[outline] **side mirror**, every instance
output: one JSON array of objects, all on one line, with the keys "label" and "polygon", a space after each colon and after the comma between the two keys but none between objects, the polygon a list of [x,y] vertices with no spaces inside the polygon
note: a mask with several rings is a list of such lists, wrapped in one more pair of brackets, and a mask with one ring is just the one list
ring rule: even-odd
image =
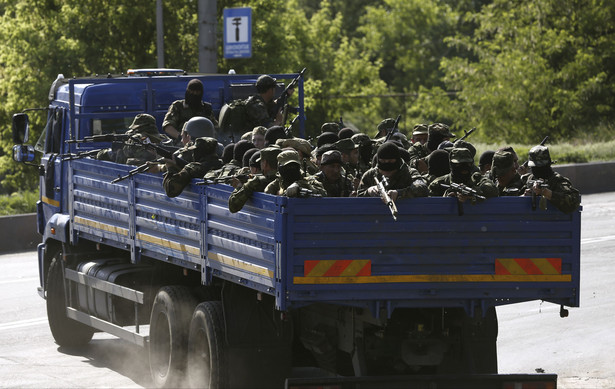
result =
[{"label": "side mirror", "polygon": [[34,161],[35,157],[35,150],[33,146],[27,145],[13,145],[13,161],[27,163]]},{"label": "side mirror", "polygon": [[12,123],[13,143],[18,144],[28,143],[29,133],[29,118],[27,114],[23,113],[18,113],[13,115],[12,119]]}]

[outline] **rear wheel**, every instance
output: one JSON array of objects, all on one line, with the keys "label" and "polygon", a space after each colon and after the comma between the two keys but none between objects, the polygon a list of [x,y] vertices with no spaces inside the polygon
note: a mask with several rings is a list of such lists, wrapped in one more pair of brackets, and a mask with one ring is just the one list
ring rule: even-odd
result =
[{"label": "rear wheel", "polygon": [[87,344],[92,338],[95,329],[68,318],[66,314],[66,304],[64,284],[64,276],[58,253],[55,257],[50,266],[47,281],[47,290],[46,303],[48,319],[51,332],[57,344],[64,347],[78,347]]},{"label": "rear wheel", "polygon": [[228,365],[222,304],[218,301],[207,301],[198,305],[194,311],[190,325],[188,357],[188,370],[190,374],[191,386],[195,388],[222,389],[228,387]]},{"label": "rear wheel", "polygon": [[187,288],[182,286],[165,286],[158,291],[153,304],[150,323],[150,369],[155,386],[160,387],[179,387],[185,368],[188,341],[188,331],[192,312],[197,302]]}]

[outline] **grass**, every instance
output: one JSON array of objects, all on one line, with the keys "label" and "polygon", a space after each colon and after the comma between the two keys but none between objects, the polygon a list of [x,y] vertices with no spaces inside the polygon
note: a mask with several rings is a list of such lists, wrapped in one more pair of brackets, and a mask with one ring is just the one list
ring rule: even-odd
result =
[{"label": "grass", "polygon": [[19,214],[32,213],[36,212],[36,203],[39,198],[38,191],[25,191],[21,192],[17,192],[10,195],[0,195],[0,216],[5,216]]},{"label": "grass", "polygon": [[[558,164],[581,163],[592,162],[615,161],[615,140],[597,143],[568,142],[557,144],[547,144],[552,160],[556,160]],[[473,143],[477,150],[476,157],[476,161],[485,150],[496,150],[501,147],[511,145],[518,154],[520,163],[527,161],[528,152],[535,145],[513,144],[495,144]]]}]

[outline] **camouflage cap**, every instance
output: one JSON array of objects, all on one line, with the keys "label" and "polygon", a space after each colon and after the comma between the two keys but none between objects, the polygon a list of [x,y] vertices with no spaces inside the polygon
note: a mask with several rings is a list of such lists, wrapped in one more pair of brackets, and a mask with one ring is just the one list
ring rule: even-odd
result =
[{"label": "camouflage cap", "polygon": [[133,121],[129,127],[127,134],[134,134],[139,133],[148,136],[152,141],[157,142],[161,142],[163,138],[161,134],[160,134],[156,125],[156,119],[151,115],[143,113],[136,115]]},{"label": "camouflage cap", "polygon": [[426,124],[416,124],[413,128],[412,136],[413,135],[423,135],[428,134],[428,125]]},{"label": "camouflage cap", "polygon": [[338,133],[340,129],[339,126],[339,124],[334,122],[326,122],[328,123],[324,123],[321,127],[321,133],[329,132]]},{"label": "camouflage cap", "polygon": [[377,127],[378,133],[385,131],[385,132],[391,129],[395,124],[395,119],[391,118],[386,118],[379,123]]},{"label": "camouflage cap", "polygon": [[290,147],[296,150],[301,152],[305,156],[309,156],[312,151],[312,146],[308,140],[301,138],[292,138],[290,139],[277,139],[276,144],[282,148]]},{"label": "camouflage cap", "polygon": [[192,145],[187,147],[188,150],[197,150],[200,155],[207,155],[215,153],[218,145],[218,141],[214,138],[208,137],[201,137],[194,140]]},{"label": "camouflage cap", "polygon": [[550,166],[552,162],[548,148],[545,146],[538,145],[533,147],[529,152],[529,156],[528,167],[537,167]]},{"label": "camouflage cap", "polygon": [[346,127],[339,130],[338,135],[340,139],[350,138],[357,133],[356,132],[353,129]]},{"label": "camouflage cap", "polygon": [[259,76],[255,84],[256,88],[260,90],[265,90],[271,88],[276,87],[277,83],[276,85],[277,80],[274,78],[268,75],[262,75],[260,76]]},{"label": "camouflage cap", "polygon": [[428,134],[431,135],[438,135],[444,138],[448,138],[455,137],[455,135],[450,132],[448,125],[447,125],[443,123],[435,123],[428,126]]},{"label": "camouflage cap", "polygon": [[468,163],[473,163],[474,161],[469,150],[465,148],[453,148],[450,153],[450,162],[455,164]]},{"label": "camouflage cap", "polygon": [[322,154],[320,165],[327,165],[337,163],[342,164],[342,156],[340,152],[336,150],[329,150]]},{"label": "camouflage cap", "polygon": [[454,147],[461,148],[467,148],[471,153],[473,158],[475,157],[476,153],[476,148],[470,143],[464,140],[457,140],[453,143]]},{"label": "camouflage cap", "polygon": [[335,133],[331,132],[325,132],[323,133],[317,137],[317,147],[319,147],[325,144],[333,144],[339,140],[339,136]]},{"label": "camouflage cap", "polygon": [[278,167],[282,167],[287,165],[291,163],[295,163],[299,165],[300,165],[300,161],[298,152],[294,150],[285,150],[283,151],[277,155]]},{"label": "camouflage cap", "polygon": [[496,177],[502,176],[509,171],[514,167],[514,158],[512,153],[505,151],[498,151],[494,153],[492,160],[492,166],[491,170],[493,175]]},{"label": "camouflage cap", "polygon": [[352,136],[351,139],[354,142],[358,145],[367,144],[367,143],[371,143],[371,139],[367,134],[359,133]]},{"label": "camouflage cap", "polygon": [[267,161],[276,161],[277,156],[281,153],[282,150],[278,147],[273,146],[269,146],[260,150],[260,153],[258,158],[255,162],[259,162],[263,159]]},{"label": "camouflage cap", "polygon": [[336,149],[343,153],[348,153],[355,149],[359,147],[357,144],[350,139],[346,138],[347,139],[341,139],[338,141],[334,143]]}]

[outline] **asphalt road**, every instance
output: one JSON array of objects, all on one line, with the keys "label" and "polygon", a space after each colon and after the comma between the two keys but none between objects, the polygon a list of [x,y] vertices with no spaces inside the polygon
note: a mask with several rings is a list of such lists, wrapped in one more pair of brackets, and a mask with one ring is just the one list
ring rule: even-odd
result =
[{"label": "asphalt road", "polygon": [[[615,248],[615,193],[583,196],[581,307],[571,309],[568,318],[559,318],[559,307],[548,303],[532,302],[498,308],[499,324],[498,356],[500,373],[555,373],[559,375],[558,388],[615,388],[615,365],[610,361],[615,348],[614,320],[615,268],[611,262]],[[96,334],[88,347],[77,353],[59,348],[54,342],[47,324],[45,302],[37,295],[38,277],[36,252],[0,256],[0,365],[0,388],[104,388],[115,387],[130,388],[151,387],[147,354],[145,350],[105,334]]]}]

